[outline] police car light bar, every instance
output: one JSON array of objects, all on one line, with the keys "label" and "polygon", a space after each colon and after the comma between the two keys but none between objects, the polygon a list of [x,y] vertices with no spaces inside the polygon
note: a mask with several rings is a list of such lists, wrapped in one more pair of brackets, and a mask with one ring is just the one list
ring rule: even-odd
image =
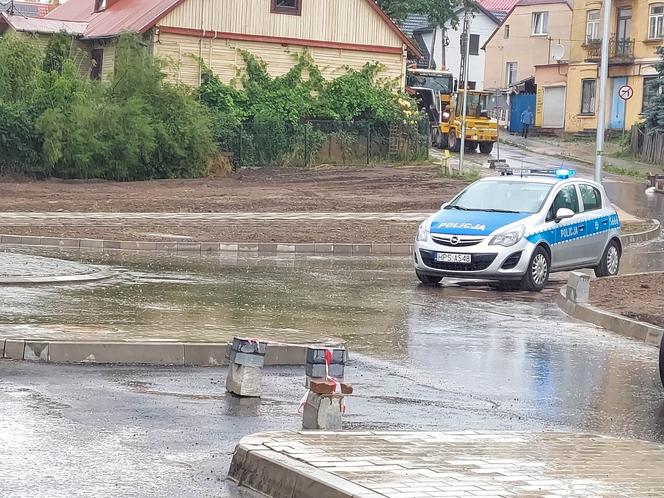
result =
[{"label": "police car light bar", "polygon": [[514,168],[507,166],[497,166],[495,171],[499,171],[501,176],[511,175],[528,176],[553,176],[560,179],[567,179],[576,174],[576,170],[565,168]]}]

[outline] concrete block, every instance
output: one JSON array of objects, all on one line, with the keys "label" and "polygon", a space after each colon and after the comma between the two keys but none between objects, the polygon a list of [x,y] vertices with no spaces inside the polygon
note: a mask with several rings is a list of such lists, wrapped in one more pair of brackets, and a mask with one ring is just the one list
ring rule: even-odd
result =
[{"label": "concrete block", "polygon": [[184,343],[184,364],[187,366],[220,366],[228,364],[227,357],[226,359],[228,344],[223,343]]},{"label": "concrete block", "polygon": [[49,344],[46,342],[39,342],[25,341],[24,349],[23,360],[42,361],[46,362],[49,361]]},{"label": "concrete block", "polygon": [[102,241],[103,245],[103,249],[120,249],[121,247],[121,243],[120,241],[108,240],[104,240]]},{"label": "concrete block", "polygon": [[33,245],[33,246],[37,245],[41,245],[41,238],[39,237],[28,236],[24,236],[22,237],[21,238],[21,244],[24,245]]},{"label": "concrete block", "polygon": [[192,242],[177,242],[177,251],[180,252],[199,252],[200,254],[201,249],[201,245],[200,243]]},{"label": "concrete block", "polygon": [[219,252],[220,248],[220,244],[219,243],[209,242],[203,242],[201,243],[200,244],[200,248],[201,252],[211,253],[212,252]]},{"label": "concrete block", "polygon": [[316,243],[315,246],[315,253],[319,254],[330,254],[334,252],[334,244],[326,243]]},{"label": "concrete block", "polygon": [[177,252],[178,248],[178,243],[176,242],[156,242],[155,245],[155,251],[172,252]]},{"label": "concrete block", "polygon": [[125,250],[132,250],[141,251],[146,250],[151,251],[155,250],[156,246],[155,242],[143,241],[120,241],[120,249]]},{"label": "concrete block", "polygon": [[390,255],[391,253],[391,244],[387,243],[375,243],[373,244],[372,245],[372,255]]},{"label": "concrete block", "polygon": [[4,357],[5,345],[5,339],[0,339],[0,358],[2,358]]},{"label": "concrete block", "polygon": [[241,397],[260,397],[262,393],[262,369],[258,367],[248,366],[231,363],[228,368],[226,383],[226,390]]},{"label": "concrete block", "polygon": [[316,245],[314,244],[307,244],[301,243],[295,245],[295,252],[297,253],[312,254],[316,252]]},{"label": "concrete block", "polygon": [[80,248],[101,249],[105,248],[104,247],[104,242],[103,240],[93,239],[81,239],[80,242]]},{"label": "concrete block", "polygon": [[366,256],[370,255],[372,251],[372,247],[371,244],[354,244],[353,247],[352,251],[353,255],[359,255]]},{"label": "concrete block", "polygon": [[238,244],[219,244],[219,250],[223,252],[237,252],[238,250]]},{"label": "concrete block", "polygon": [[238,251],[241,252],[258,252],[259,248],[258,244],[238,244]]},{"label": "concrete block", "polygon": [[280,344],[270,344],[266,351],[265,361],[265,365],[304,365],[306,362],[306,346],[302,345]]},{"label": "concrete block", "polygon": [[80,240],[76,238],[58,238],[54,239],[56,245],[60,247],[77,248],[81,247],[80,246]]},{"label": "concrete block", "polygon": [[342,429],[341,410],[341,404],[343,399],[343,395],[334,394],[324,395],[320,395],[310,391],[307,396],[303,411],[303,429],[312,430],[331,430],[336,431]]},{"label": "concrete block", "polygon": [[0,238],[0,242],[3,244],[21,244],[21,240],[22,238],[21,236],[9,235],[2,235]]},{"label": "concrete block", "polygon": [[353,248],[353,244],[344,244],[338,243],[333,245],[333,251],[334,255],[352,255]]},{"label": "concrete block", "polygon": [[184,343],[171,342],[122,342],[102,343],[98,342],[52,341],[49,345],[49,357],[51,362],[72,363],[147,364],[158,365],[184,365]]},{"label": "concrete block", "polygon": [[267,342],[239,337],[234,337],[232,344],[228,350],[229,356],[229,363],[260,368],[262,368],[264,364],[267,347]]},{"label": "concrete block", "polygon": [[41,237],[40,240],[40,245],[43,246],[56,246],[57,244],[57,240],[59,239],[52,237]]},{"label": "concrete block", "polygon": [[23,360],[24,352],[24,348],[25,342],[24,340],[6,339],[5,342],[3,357],[10,359]]},{"label": "concrete block", "polygon": [[259,243],[258,246],[258,252],[261,253],[266,253],[270,254],[272,253],[276,253],[278,244],[274,243]]},{"label": "concrete block", "polygon": [[400,243],[395,243],[391,244],[391,255],[410,255],[412,251],[412,248],[410,244]]},{"label": "concrete block", "polygon": [[295,253],[296,249],[295,245],[289,244],[277,244],[277,249],[275,250],[279,253]]},{"label": "concrete block", "polygon": [[580,272],[572,272],[568,278],[566,289],[566,298],[571,301],[577,303],[587,303],[589,299],[590,281],[590,276]]}]

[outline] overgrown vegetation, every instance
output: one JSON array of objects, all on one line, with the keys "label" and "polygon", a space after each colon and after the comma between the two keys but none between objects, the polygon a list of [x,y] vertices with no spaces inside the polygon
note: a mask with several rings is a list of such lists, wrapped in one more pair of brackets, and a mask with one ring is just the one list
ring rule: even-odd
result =
[{"label": "overgrown vegetation", "polygon": [[[381,66],[370,63],[360,70],[349,69],[335,80],[326,81],[307,52],[295,56],[292,70],[280,77],[271,77],[264,62],[247,52],[241,53],[245,67],[231,84],[224,84],[202,63],[202,85],[197,89],[166,82],[167,63],[149,54],[138,35],[122,35],[116,43],[115,72],[108,81],[91,81],[86,72],[89,62],[70,36],[61,34],[51,37],[43,54],[29,37],[10,36],[0,37],[0,174],[25,174],[39,177],[96,178],[123,180],[200,176],[206,173],[219,151],[236,153],[240,147],[243,164],[308,164],[324,143],[336,143],[345,158],[358,148],[345,125],[331,132],[312,125],[310,120],[333,120],[345,123],[359,121],[384,129],[391,123],[400,123],[408,133],[415,133],[418,116],[412,101],[397,92],[397,81],[380,80]],[[367,152],[372,148],[367,135]]]}]

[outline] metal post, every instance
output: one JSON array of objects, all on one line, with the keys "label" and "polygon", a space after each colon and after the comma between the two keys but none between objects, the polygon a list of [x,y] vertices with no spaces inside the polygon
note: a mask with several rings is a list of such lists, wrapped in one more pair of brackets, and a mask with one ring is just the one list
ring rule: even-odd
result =
[{"label": "metal post", "polygon": [[611,9],[611,0],[604,0],[603,19],[603,31],[601,47],[600,79],[599,98],[599,104],[597,128],[596,141],[596,152],[595,171],[594,180],[600,183],[602,179],[604,138],[605,130],[605,112],[607,91],[610,29]]},{"label": "metal post", "polygon": [[469,50],[469,21],[468,10],[466,9],[464,16],[465,49],[464,60],[464,76],[463,74],[464,85],[462,115],[462,124],[460,149],[459,174],[463,174],[463,167],[465,151],[466,121],[468,86],[468,72]]}]

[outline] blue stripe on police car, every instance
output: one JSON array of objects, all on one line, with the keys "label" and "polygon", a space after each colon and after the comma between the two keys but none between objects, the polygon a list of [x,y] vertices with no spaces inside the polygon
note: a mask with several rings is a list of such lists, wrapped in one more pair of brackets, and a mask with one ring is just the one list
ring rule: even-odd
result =
[{"label": "blue stripe on police car", "polygon": [[449,209],[443,209],[434,215],[431,224],[430,233],[435,234],[478,235],[487,235],[502,227],[523,219],[531,215],[528,213],[509,213],[478,211],[464,211]]}]

